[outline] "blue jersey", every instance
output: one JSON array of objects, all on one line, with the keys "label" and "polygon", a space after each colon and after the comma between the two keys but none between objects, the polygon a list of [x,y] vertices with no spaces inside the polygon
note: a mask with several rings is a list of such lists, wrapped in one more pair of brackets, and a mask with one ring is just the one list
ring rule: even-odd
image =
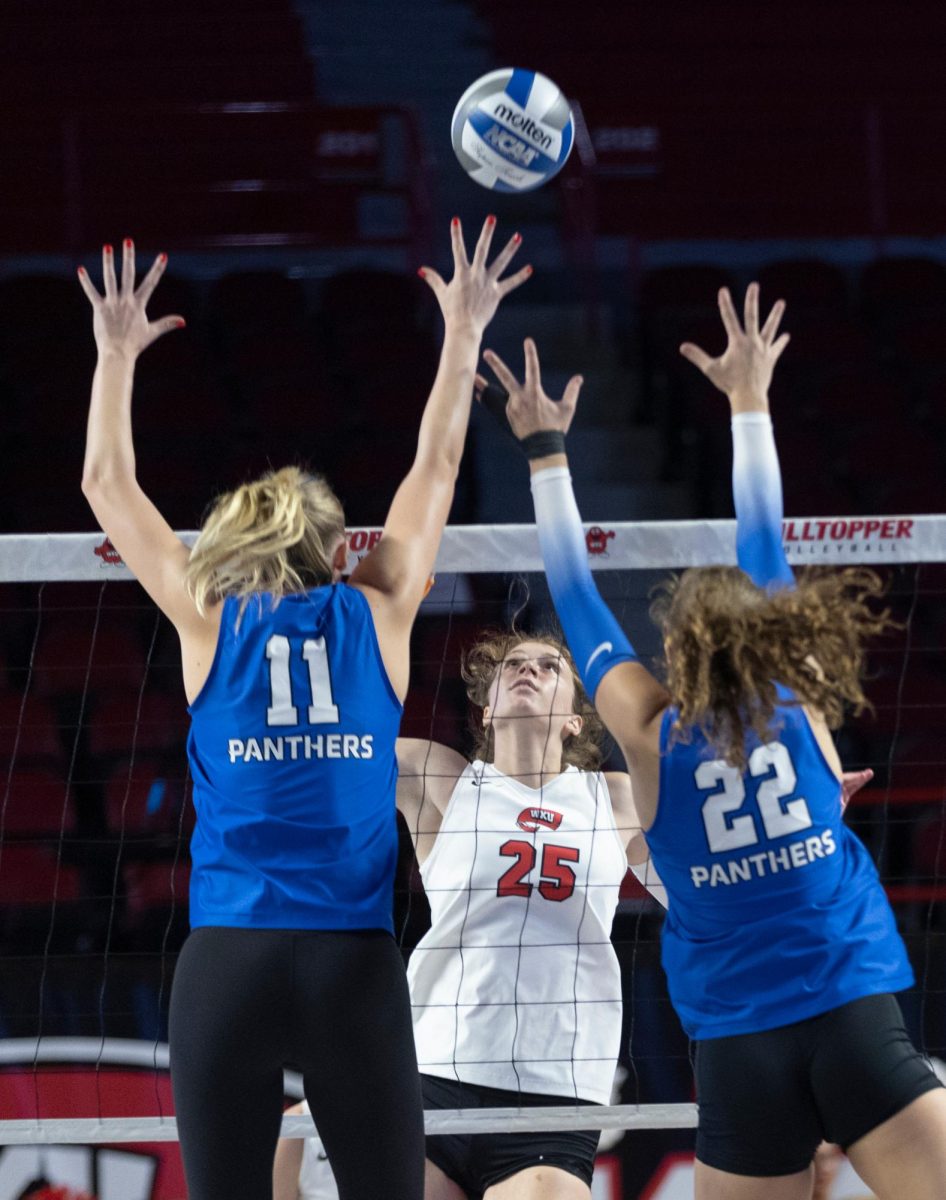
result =
[{"label": "blue jersey", "polygon": [[192,842],[191,925],[318,929],[392,928],[392,890],[397,851],[395,792],[397,773],[395,748],[402,708],[384,671],[369,605],[360,592],[343,584],[286,596],[276,606],[269,595],[249,599],[240,618],[237,598],[225,600],[215,658],[205,685],[190,709],[192,721],[188,743],[197,820]]},{"label": "blue jersey", "polygon": [[875,867],[861,841],[843,824],[840,785],[824,758],[802,709],[780,704],[772,742],[763,745],[747,730],[748,770],[744,773],[716,759],[698,730],[690,743],[669,743],[674,710],[665,713],[661,733],[660,795],[657,818],[646,836],[657,871],[668,889],[670,901],[663,932],[662,954],[672,1002],[689,1036],[698,1040],[767,1030],[807,1019],[864,996],[901,990],[913,984],[912,970]]}]

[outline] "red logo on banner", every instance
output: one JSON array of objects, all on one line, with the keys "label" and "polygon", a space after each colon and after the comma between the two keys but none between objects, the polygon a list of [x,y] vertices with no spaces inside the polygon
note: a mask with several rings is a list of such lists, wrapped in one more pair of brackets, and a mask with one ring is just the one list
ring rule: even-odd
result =
[{"label": "red logo on banner", "polygon": [[377,528],[373,529],[359,528],[347,530],[349,552],[356,554],[363,554],[371,550],[381,540],[382,530]]},{"label": "red logo on banner", "polygon": [[607,555],[607,542],[615,537],[615,531],[606,531],[597,526],[593,526],[586,534],[586,544],[588,553],[592,555]]},{"label": "red logo on banner", "polygon": [[516,824],[523,830],[529,832],[536,832],[542,829],[556,830],[561,826],[563,818],[561,814],[553,810],[538,808],[526,808],[519,814]]},{"label": "red logo on banner", "polygon": [[107,536],[102,543],[94,549],[94,554],[102,559],[104,565],[123,565],[123,560]]}]

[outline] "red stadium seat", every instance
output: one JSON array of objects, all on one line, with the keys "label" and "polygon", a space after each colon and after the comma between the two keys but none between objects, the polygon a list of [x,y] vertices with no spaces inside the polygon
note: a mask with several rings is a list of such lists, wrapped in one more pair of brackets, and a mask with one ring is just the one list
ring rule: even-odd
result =
[{"label": "red stadium seat", "polygon": [[0,906],[18,907],[49,904],[55,901],[76,900],[80,894],[80,877],[76,868],[57,861],[57,851],[51,847],[5,844],[0,849]]},{"label": "red stadium seat", "polygon": [[125,756],[133,753],[147,755],[179,749],[183,751],[188,731],[188,720],[182,696],[171,696],[149,689],[141,696],[138,688],[125,692],[112,692],[88,715],[88,753],[96,758]]},{"label": "red stadium seat", "polygon": [[1,692],[0,697],[0,764],[14,763],[22,766],[58,763],[63,757],[63,746],[57,716],[53,707],[37,697],[27,696],[25,702],[19,692]]},{"label": "red stadium seat", "polygon": [[189,833],[193,825],[193,811],[189,801],[189,787],[185,777],[186,767],[183,755],[163,758],[144,757],[118,763],[112,772],[105,789],[105,812],[108,829],[113,836],[122,835],[129,838],[152,837],[159,834],[173,836]]},{"label": "red stadium seat", "polygon": [[131,919],[140,918],[156,909],[176,908],[187,911],[191,870],[190,863],[185,861],[152,863],[136,862],[126,863],[122,871],[128,912]]},{"label": "red stadium seat", "polygon": [[72,795],[67,781],[61,774],[48,770],[18,768],[4,777],[0,777],[0,818],[5,836],[12,834],[27,835],[58,835],[62,832],[71,832],[75,826],[75,815]]},{"label": "red stadium seat", "polygon": [[66,695],[92,694],[117,690],[127,691],[140,686],[146,667],[145,655],[140,641],[130,629],[119,627],[104,617],[95,630],[95,610],[91,609],[85,612],[61,613],[40,633],[33,664],[33,686],[36,696],[43,698]]}]

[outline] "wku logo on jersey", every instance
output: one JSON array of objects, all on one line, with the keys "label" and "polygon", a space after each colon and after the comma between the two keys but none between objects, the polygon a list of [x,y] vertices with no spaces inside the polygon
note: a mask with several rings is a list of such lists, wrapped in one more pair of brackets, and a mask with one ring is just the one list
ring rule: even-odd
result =
[{"label": "wku logo on jersey", "polygon": [[516,822],[519,828],[528,832],[537,832],[543,829],[556,830],[561,826],[563,818],[562,814],[550,809],[534,808],[525,808],[519,815]]}]

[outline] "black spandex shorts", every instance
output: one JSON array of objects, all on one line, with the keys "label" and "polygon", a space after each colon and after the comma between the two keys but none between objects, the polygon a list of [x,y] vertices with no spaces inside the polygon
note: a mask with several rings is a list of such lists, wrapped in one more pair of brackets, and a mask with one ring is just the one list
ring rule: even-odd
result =
[{"label": "black spandex shorts", "polygon": [[[470,1200],[480,1200],[487,1189],[525,1169],[537,1166],[555,1167],[574,1175],[590,1186],[600,1131],[595,1131],[523,1133],[427,1136],[425,1156],[465,1191]],[[590,1101],[539,1094],[514,1092],[421,1075],[424,1109],[503,1108],[590,1105]]]},{"label": "black spandex shorts", "polygon": [[776,1176],[805,1170],[821,1140],[837,1143],[845,1149],[908,1105],[920,1095],[941,1085],[923,1057],[915,1050],[906,1031],[898,1001],[891,994],[865,997],[805,1021],[760,1033],[706,1040],[697,1043],[696,1072],[699,1119],[696,1150],[698,1160],[719,1170],[751,1176]]},{"label": "black spandex shorts", "polygon": [[384,931],[290,931],[205,927],[192,932],[181,952],[174,975],[170,1017],[171,1073],[189,1200],[272,1200],[272,1170],[282,1114],[284,1065],[302,1072],[305,1093],[339,1187],[345,1200],[422,1200],[424,1183],[423,1112],[403,958],[393,938]]}]

